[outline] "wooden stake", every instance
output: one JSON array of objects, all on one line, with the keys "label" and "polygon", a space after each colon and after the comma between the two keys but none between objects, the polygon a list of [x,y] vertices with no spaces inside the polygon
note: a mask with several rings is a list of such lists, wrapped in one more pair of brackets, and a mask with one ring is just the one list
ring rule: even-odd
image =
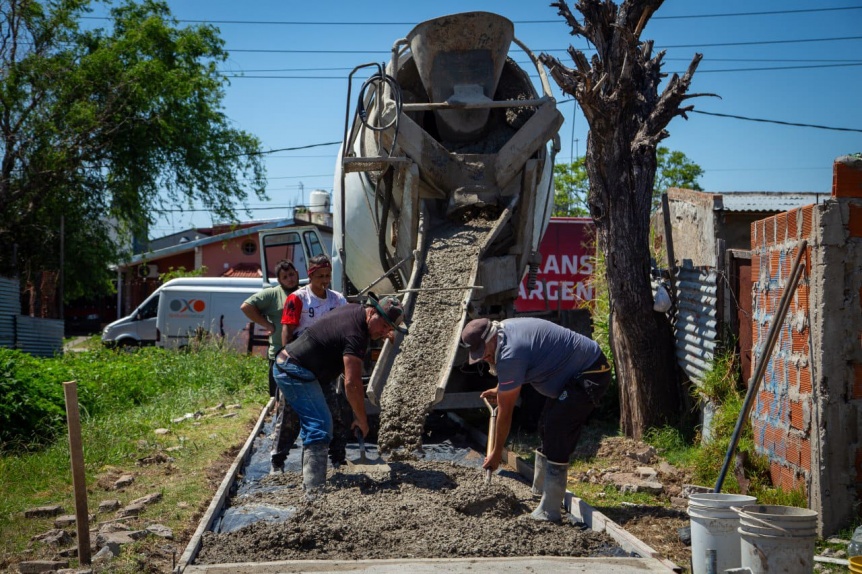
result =
[{"label": "wooden stake", "polygon": [[78,557],[81,565],[91,565],[91,553],[85,471],[83,453],[76,381],[63,382],[68,427],[72,475],[75,499],[77,540],[78,540]]}]

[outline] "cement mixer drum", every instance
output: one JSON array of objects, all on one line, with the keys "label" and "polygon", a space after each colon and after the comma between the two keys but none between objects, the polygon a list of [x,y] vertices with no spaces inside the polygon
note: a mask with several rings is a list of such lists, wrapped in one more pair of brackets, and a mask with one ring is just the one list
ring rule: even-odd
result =
[{"label": "cement mixer drum", "polygon": [[[373,284],[375,293],[393,293],[407,285],[411,266],[398,264],[410,259],[418,246],[422,225],[427,231],[445,219],[470,217],[484,209],[495,216],[508,209],[502,228],[493,234],[488,248],[481,251],[477,281],[485,282],[474,292],[475,305],[507,307],[517,298],[519,282],[531,261],[537,258],[536,250],[553,208],[553,149],[558,148],[557,132],[562,122],[541,63],[515,38],[513,23],[501,16],[481,11],[444,16],[418,24],[395,44],[384,74],[376,73],[363,85],[359,103],[348,102],[348,117],[352,117],[337,164],[334,191],[334,289],[345,289],[350,283],[357,292]],[[532,61],[542,82],[539,92],[528,74],[508,53],[517,44]]]}]

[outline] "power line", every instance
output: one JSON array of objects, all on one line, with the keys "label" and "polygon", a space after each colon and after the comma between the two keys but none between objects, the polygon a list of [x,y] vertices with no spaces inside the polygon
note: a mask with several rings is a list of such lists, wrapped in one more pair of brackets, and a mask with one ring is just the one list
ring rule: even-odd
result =
[{"label": "power line", "polygon": [[798,127],[803,127],[827,130],[847,132],[862,133],[862,129],[834,127],[811,124],[788,122],[777,120],[771,120],[719,113],[696,110],[692,110],[688,113],[696,113],[706,115],[737,119],[754,122],[767,123]]},{"label": "power line", "polygon": [[[841,131],[858,133],[862,133],[862,129],[836,127],[794,122],[749,117],[698,110],[691,110],[692,113],[750,121],[762,123],[769,123],[797,127],[802,127],[835,131]],[[262,155],[282,151],[305,149],[323,146],[336,145],[340,145],[341,141],[336,141],[292,147],[280,148],[258,152],[254,155]],[[323,174],[321,175],[287,176],[283,178],[271,178],[274,179],[283,179],[304,177],[308,178],[315,177],[324,177],[327,175]],[[558,100],[556,104],[560,105],[574,101],[574,97],[562,100]]]},{"label": "power line", "polygon": [[[862,36],[843,36],[841,37],[812,38],[777,40],[766,40],[735,42],[702,43],[696,44],[679,44],[657,45],[656,47],[662,49],[695,48],[767,45],[776,45],[785,44],[842,41],[853,41],[862,39]],[[373,54],[386,55],[390,54],[391,50],[363,50],[359,49],[347,50],[320,50],[298,49],[269,49],[227,48],[226,51],[233,53],[262,53],[285,54]],[[535,49],[534,52],[555,53],[567,53],[568,48],[553,48],[549,49]],[[581,51],[594,51],[594,49],[585,49]]]},{"label": "power line", "polygon": [[[264,20],[211,20],[189,19],[177,19],[177,22],[185,24],[234,25],[266,25],[289,26],[415,26],[418,22],[340,21],[286,21]],[[679,19],[694,19],[732,17],[766,16],[854,10],[862,9],[862,5],[861,6],[836,7],[770,11],[676,15],[655,15],[650,20]],[[519,25],[526,24],[561,24],[563,19],[547,20],[512,20],[513,24]],[[113,20],[109,17],[85,16],[80,19],[93,20]]]},{"label": "power line", "polygon": [[[702,70],[698,67],[697,74],[704,73],[745,72],[760,71],[776,71],[787,70],[810,69],[820,69],[846,67],[862,66],[862,62],[855,62],[857,63],[808,65],[790,66],[759,67],[743,68],[713,69]],[[682,74],[682,71],[674,73]]]},{"label": "power line", "polygon": [[[856,61],[851,63],[806,65],[790,66],[767,66],[743,68],[707,69],[698,68],[697,74],[712,73],[727,73],[750,72],[815,69],[840,68],[862,66],[862,61]],[[260,79],[307,80],[334,80],[345,81],[347,76],[326,76],[268,75],[241,73],[221,73],[222,76],[228,78],[247,79],[251,80]],[[667,73],[684,74],[684,70],[668,71]],[[538,78],[538,74],[527,74],[532,78]]]},{"label": "power line", "polygon": [[[793,58],[716,58],[708,57],[704,61],[715,62],[765,62],[788,63],[796,62],[803,63],[822,63],[826,64],[841,63],[846,63],[855,64],[862,63],[858,58],[850,59],[815,59]],[[351,71],[353,67],[304,67],[302,68],[283,68],[261,69],[218,70],[219,73],[224,74],[267,73],[294,72],[331,71]],[[689,62],[692,58],[664,58],[664,61],[682,61]],[[515,61],[519,66],[532,65],[532,62],[520,61]]]},{"label": "power line", "polygon": [[[834,131],[841,131],[862,133],[862,129],[835,127],[811,124],[756,118],[698,110],[691,110],[687,113],[695,113],[712,116],[729,118],[762,123],[769,123],[797,127],[803,127],[815,129],[820,129]],[[574,97],[563,100],[559,100],[556,104],[560,105],[573,101]]]},{"label": "power line", "polygon": [[225,156],[225,158],[236,157],[262,155],[267,155],[273,153],[284,151],[292,151],[334,145],[340,145],[342,141],[336,141],[332,142],[328,142],[313,144],[302,146],[280,148],[276,149],[264,150],[248,153],[236,154]]}]

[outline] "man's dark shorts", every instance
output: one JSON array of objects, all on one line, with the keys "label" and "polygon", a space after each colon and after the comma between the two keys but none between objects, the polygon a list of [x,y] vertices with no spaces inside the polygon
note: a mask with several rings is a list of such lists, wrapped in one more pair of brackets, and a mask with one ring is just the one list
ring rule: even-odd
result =
[{"label": "man's dark shorts", "polygon": [[585,370],[581,375],[570,380],[565,386],[559,397],[555,399],[547,398],[539,423],[539,432],[542,443],[541,450],[551,462],[567,463],[577,444],[583,427],[592,411],[598,406],[611,382],[611,369],[603,353],[596,362]]}]

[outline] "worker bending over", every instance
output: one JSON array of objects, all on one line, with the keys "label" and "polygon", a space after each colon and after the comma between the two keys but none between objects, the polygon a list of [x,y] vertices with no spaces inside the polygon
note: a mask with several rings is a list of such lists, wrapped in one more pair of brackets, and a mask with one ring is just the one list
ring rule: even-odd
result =
[{"label": "worker bending over", "polygon": [[365,304],[348,304],[332,311],[306,330],[296,339],[279,352],[273,370],[278,387],[299,417],[301,438],[303,447],[303,485],[308,495],[313,496],[325,486],[327,463],[327,453],[333,437],[333,418],[328,406],[327,395],[333,391],[330,382],[343,372],[345,394],[353,413],[352,428],[358,428],[364,437],[369,430],[364,401],[365,396],[362,379],[363,362],[370,341],[386,338],[394,342],[394,330],[405,333],[406,329],[400,326],[404,319],[404,313],[400,301],[393,297],[385,297],[379,300],[370,294]]},{"label": "worker bending over", "polygon": [[483,392],[480,396],[498,404],[494,450],[484,459],[483,468],[493,470],[500,466],[504,446],[510,430],[513,411],[523,385],[531,383],[538,393],[547,397],[539,421],[540,446],[536,453],[533,487],[533,494],[541,497],[540,503],[530,516],[536,519],[557,522],[561,519],[561,507],[565,493],[569,459],[574,451],[586,420],[602,398],[611,380],[610,365],[596,342],[589,338],[547,321],[534,318],[515,318],[498,322],[485,319],[471,320],[463,330],[461,338],[464,346],[469,347],[469,363],[485,360],[499,381],[497,387]]}]

